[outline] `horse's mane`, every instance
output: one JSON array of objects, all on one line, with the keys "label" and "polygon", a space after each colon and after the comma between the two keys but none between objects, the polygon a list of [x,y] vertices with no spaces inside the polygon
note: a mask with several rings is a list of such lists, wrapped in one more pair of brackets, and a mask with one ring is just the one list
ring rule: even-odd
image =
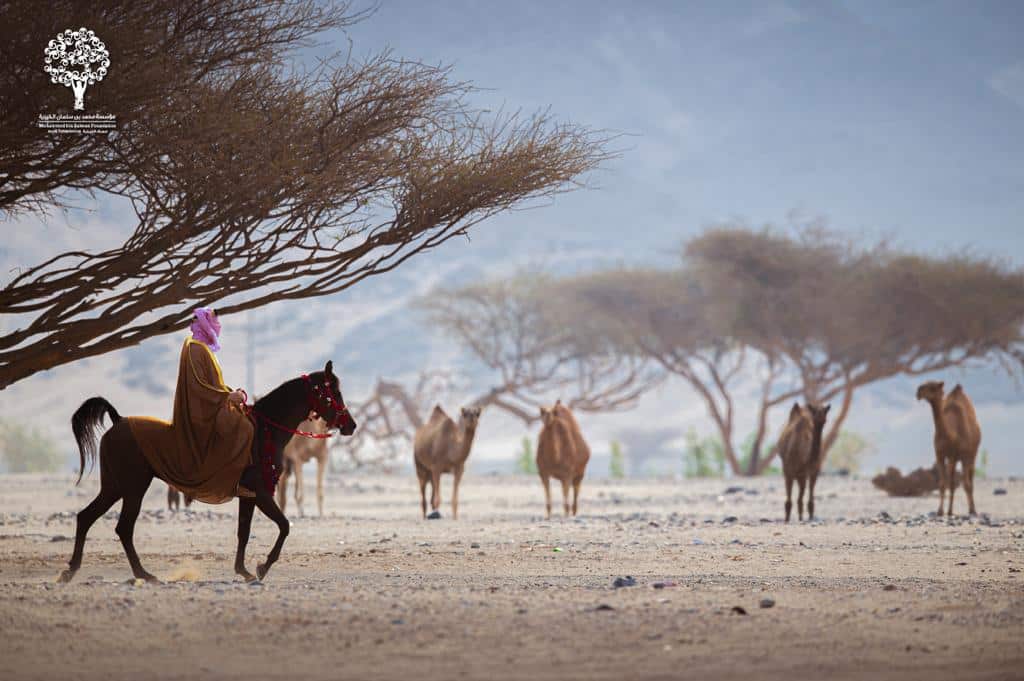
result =
[{"label": "horse's mane", "polygon": [[[265,395],[256,400],[253,407],[259,411],[263,411],[278,406],[282,398],[297,386],[297,384],[303,384],[304,380],[300,377],[287,380]],[[321,381],[323,372],[320,371],[308,374],[314,383]]]}]

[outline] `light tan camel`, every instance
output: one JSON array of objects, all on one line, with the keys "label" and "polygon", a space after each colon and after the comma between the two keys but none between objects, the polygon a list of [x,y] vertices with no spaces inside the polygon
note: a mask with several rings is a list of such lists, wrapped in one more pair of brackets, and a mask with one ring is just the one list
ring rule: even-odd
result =
[{"label": "light tan camel", "polygon": [[942,517],[945,492],[949,488],[949,501],[947,514],[952,517],[956,462],[961,461],[963,486],[968,499],[970,515],[976,515],[973,493],[975,461],[981,439],[981,431],[973,405],[959,383],[945,398],[943,392],[944,382],[930,380],[917,388],[917,400],[925,399],[930,403],[935,427],[934,444],[940,476],[940,502],[937,514]]},{"label": "light tan camel", "polygon": [[822,407],[808,404],[803,407],[795,403],[791,410],[788,423],[780,437],[778,450],[783,463],[786,490],[785,517],[786,523],[790,520],[792,505],[792,487],[795,480],[798,485],[798,519],[803,520],[805,486],[809,483],[809,497],[807,507],[809,520],[814,518],[814,490],[823,459],[821,455],[822,432],[826,421],[830,405]]},{"label": "light tan camel", "polygon": [[[283,513],[286,506],[286,484],[289,477],[294,470],[295,482],[294,494],[300,516],[303,515],[304,490],[302,472],[303,464],[315,458],[317,462],[317,479],[316,483],[318,510],[319,515],[323,517],[323,483],[328,461],[327,439],[314,439],[297,435],[292,437],[283,450],[283,461],[284,469],[279,480],[277,491],[277,502]],[[325,421],[320,417],[301,422],[297,429],[306,432],[325,434],[328,429]]]},{"label": "light tan camel", "polygon": [[431,483],[432,490],[431,499],[432,517],[440,517],[441,494],[439,485],[441,473],[452,473],[454,478],[452,497],[452,516],[457,519],[458,507],[458,489],[464,470],[465,463],[470,453],[481,411],[480,407],[465,407],[461,409],[458,425],[437,404],[426,423],[417,429],[414,440],[414,459],[420,487],[423,517],[427,516],[427,505],[425,492],[427,481]]},{"label": "light tan camel", "polygon": [[577,513],[579,490],[590,455],[590,450],[570,409],[558,401],[553,408],[540,407],[540,413],[543,424],[538,440],[536,459],[537,469],[544,487],[546,503],[546,516],[550,518],[551,508],[550,478],[555,478],[561,482],[563,496],[563,507],[566,517],[571,513],[568,498],[570,484],[573,490],[573,498],[571,512],[574,517]]}]

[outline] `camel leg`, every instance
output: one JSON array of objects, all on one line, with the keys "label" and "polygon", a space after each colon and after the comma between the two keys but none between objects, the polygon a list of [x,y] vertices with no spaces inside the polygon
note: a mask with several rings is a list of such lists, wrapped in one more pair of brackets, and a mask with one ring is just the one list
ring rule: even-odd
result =
[{"label": "camel leg", "polygon": [[142,567],[141,562],[134,546],[133,536],[136,521],[140,511],[145,489],[140,492],[134,490],[132,494],[125,496],[122,505],[120,517],[116,526],[116,533],[120,539],[135,577],[153,583],[160,582],[157,578]]},{"label": "camel leg", "polygon": [[950,457],[950,459],[947,463],[947,481],[949,489],[949,496],[947,516],[953,517],[953,501],[956,484],[955,478],[956,462],[955,458]]},{"label": "camel leg", "polygon": [[278,525],[279,535],[265,562],[257,565],[257,577],[262,580],[274,563],[278,560],[283,544],[289,533],[290,527],[288,520],[276,504],[273,497],[261,487],[256,490],[255,506],[266,516]]},{"label": "camel leg", "polygon": [[974,474],[975,468],[973,461],[969,463],[965,461],[962,465],[963,471],[963,486],[968,499],[969,509],[969,514],[973,516],[977,514],[974,502],[973,491]]},{"label": "camel leg", "polygon": [[454,470],[454,476],[452,498],[452,507],[453,519],[457,519],[458,515],[458,492],[460,483],[464,470],[462,466],[459,467]]},{"label": "camel leg", "polygon": [[802,477],[797,477],[798,495],[797,505],[798,511],[798,520],[803,521],[804,505],[804,495],[806,483],[806,478]]},{"label": "camel leg", "polygon": [[570,482],[567,478],[563,480],[560,480],[562,489],[563,499],[563,506],[564,514],[567,518],[570,514],[569,495]]},{"label": "camel leg", "polygon": [[792,507],[792,491],[794,479],[790,476],[786,476],[785,479],[786,492],[785,511],[785,521],[788,523],[790,519]]},{"label": "camel leg", "polygon": [[304,514],[303,505],[304,501],[303,466],[302,462],[296,461],[294,465],[295,481],[295,498],[299,516],[303,518]]},{"label": "camel leg", "polygon": [[937,469],[939,481],[940,500],[938,508],[937,515],[941,518],[944,514],[944,506],[947,483],[946,478],[946,469],[944,460],[937,458]]},{"label": "camel leg", "polygon": [[546,503],[546,516],[549,520],[551,516],[551,503],[550,480],[549,476],[541,474],[541,480],[544,487]]},{"label": "camel leg", "polygon": [[234,567],[236,574],[243,576],[247,582],[256,580],[255,576],[248,571],[245,566],[245,551],[250,534],[251,523],[255,506],[255,499],[246,497],[239,497],[239,508],[236,557]]},{"label": "camel leg", "polygon": [[317,459],[317,476],[316,485],[317,493],[318,513],[319,517],[323,517],[323,507],[324,497],[323,486],[327,463],[326,459],[322,457]]},{"label": "camel leg", "polygon": [[582,481],[582,477],[578,477],[573,482],[573,492],[572,513],[573,517],[577,515],[578,505],[578,498],[581,485]]},{"label": "camel leg", "polygon": [[419,485],[420,489],[422,514],[425,519],[427,512],[427,504],[425,491],[428,480],[428,471],[417,462],[416,466]]},{"label": "camel leg", "polygon": [[69,562],[69,567],[61,573],[59,580],[64,583],[71,581],[81,565],[86,537],[91,527],[122,495],[107,486],[101,486],[101,490],[95,499],[81,511],[77,515],[75,544],[72,557]]},{"label": "camel leg", "polygon": [[817,474],[815,473],[810,476],[808,493],[809,492],[807,507],[808,513],[808,520],[813,520],[814,516],[814,494],[817,476]]},{"label": "camel leg", "polygon": [[440,484],[440,473],[437,471],[431,471],[431,483],[432,487],[431,504],[432,511],[439,511],[441,503]]},{"label": "camel leg", "polygon": [[291,474],[290,469],[290,465],[286,459],[284,466],[278,481],[278,485],[276,491],[276,496],[277,504],[283,513],[286,509],[287,491],[287,483]]}]

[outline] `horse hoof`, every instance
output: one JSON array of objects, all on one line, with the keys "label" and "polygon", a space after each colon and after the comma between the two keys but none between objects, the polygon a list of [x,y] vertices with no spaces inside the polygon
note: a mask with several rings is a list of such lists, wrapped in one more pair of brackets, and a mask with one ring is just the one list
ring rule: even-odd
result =
[{"label": "horse hoof", "polygon": [[263,563],[257,564],[257,576],[259,581],[262,581],[270,567]]},{"label": "horse hoof", "polygon": [[58,583],[69,583],[73,578],[76,572],[70,569],[64,569],[60,574],[58,578]]}]

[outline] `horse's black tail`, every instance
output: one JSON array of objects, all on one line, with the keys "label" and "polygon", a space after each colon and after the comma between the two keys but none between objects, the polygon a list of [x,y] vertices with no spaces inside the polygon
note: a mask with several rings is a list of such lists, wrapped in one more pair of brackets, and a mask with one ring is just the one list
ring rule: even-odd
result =
[{"label": "horse's black tail", "polygon": [[86,461],[94,462],[96,457],[96,441],[99,428],[102,424],[104,414],[108,415],[112,423],[118,423],[122,418],[117,411],[104,397],[94,397],[86,400],[72,416],[72,427],[80,452],[80,467],[78,479],[76,485],[80,483],[83,475]]}]

